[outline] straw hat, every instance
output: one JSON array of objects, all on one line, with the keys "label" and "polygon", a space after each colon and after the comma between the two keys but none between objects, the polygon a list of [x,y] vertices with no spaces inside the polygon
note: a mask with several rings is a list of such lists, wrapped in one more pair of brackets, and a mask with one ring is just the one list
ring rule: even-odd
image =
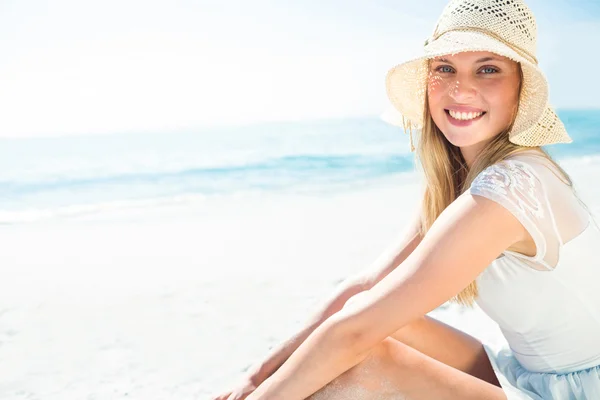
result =
[{"label": "straw hat", "polygon": [[386,77],[386,91],[394,109],[383,114],[382,118],[391,124],[403,126],[405,133],[411,132],[411,151],[414,151],[412,140],[412,128],[421,128],[423,123],[425,99],[427,90],[428,60],[434,57],[468,51],[488,51],[511,59],[521,64],[523,75],[523,85],[516,119],[512,130],[509,134],[509,141],[524,146],[538,146],[556,143],[568,143],[572,142],[562,122],[548,103],[548,86],[546,78],[538,66],[536,55],[537,29],[533,14],[523,0],[451,0],[444,9],[431,36],[425,42],[423,55],[398,65],[389,70]]}]

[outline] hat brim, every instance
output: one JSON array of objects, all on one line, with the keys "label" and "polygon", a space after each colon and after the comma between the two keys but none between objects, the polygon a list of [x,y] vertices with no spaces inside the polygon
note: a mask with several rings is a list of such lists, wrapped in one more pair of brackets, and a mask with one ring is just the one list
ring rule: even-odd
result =
[{"label": "hat brim", "polygon": [[423,125],[425,97],[427,92],[428,64],[430,59],[439,56],[470,51],[488,51],[508,58],[520,63],[523,73],[523,83],[518,112],[510,136],[513,142],[533,147],[535,141],[521,139],[525,136],[531,136],[531,131],[541,120],[544,127],[551,126],[553,131],[549,133],[555,142],[568,142],[572,141],[558,118],[548,103],[548,86],[546,78],[538,66],[506,44],[483,33],[472,31],[453,31],[448,32],[426,45],[422,56],[402,63],[389,70],[386,76],[386,87],[387,95],[391,103],[404,119],[410,122],[412,126],[419,128]]}]

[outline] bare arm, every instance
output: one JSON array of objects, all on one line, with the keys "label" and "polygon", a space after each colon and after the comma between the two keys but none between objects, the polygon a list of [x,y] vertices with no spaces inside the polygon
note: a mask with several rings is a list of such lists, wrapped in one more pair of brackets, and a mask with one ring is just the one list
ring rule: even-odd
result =
[{"label": "bare arm", "polygon": [[311,316],[303,329],[288,340],[284,342],[271,351],[263,362],[256,365],[250,369],[249,374],[251,380],[257,386],[271,376],[310,335],[316,329],[328,318],[342,309],[347,301],[356,294],[370,289],[374,286],[405,260],[419,244],[422,238],[419,234],[420,210],[417,210],[404,232],[366,269],[340,283],[332,295],[328,297],[323,306]]},{"label": "bare arm", "polygon": [[271,399],[301,400],[308,397],[338,376],[366,358],[372,349],[389,335],[445,302],[473,281],[502,251],[525,237],[525,229],[509,210],[487,198],[470,195],[465,195],[458,198],[442,212],[417,248],[403,263],[403,267],[394,270],[352,305],[335,314],[314,331],[278,370],[249,396],[246,400]]}]

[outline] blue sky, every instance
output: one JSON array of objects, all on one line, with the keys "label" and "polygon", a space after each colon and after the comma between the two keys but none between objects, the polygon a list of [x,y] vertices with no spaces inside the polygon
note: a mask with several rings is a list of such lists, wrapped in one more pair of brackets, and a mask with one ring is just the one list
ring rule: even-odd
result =
[{"label": "blue sky", "polygon": [[[371,0],[366,1],[312,0],[297,2],[265,0],[245,1],[211,0],[105,0],[101,2],[74,0],[5,0],[0,2],[0,136],[33,136],[170,130],[210,125],[240,124],[263,121],[377,115],[388,105],[385,95],[384,78],[389,68],[417,52],[430,31],[447,0]],[[600,107],[600,80],[596,77],[600,56],[595,49],[600,39],[600,1],[528,0],[529,5],[536,15],[539,29],[538,59],[550,82],[551,102],[557,107]]]}]

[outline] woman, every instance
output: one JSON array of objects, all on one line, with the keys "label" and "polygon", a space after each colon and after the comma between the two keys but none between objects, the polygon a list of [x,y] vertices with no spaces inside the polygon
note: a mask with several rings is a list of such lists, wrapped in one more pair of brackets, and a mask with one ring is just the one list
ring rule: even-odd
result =
[{"label": "woman", "polygon": [[[548,104],[548,86],[535,58],[536,26],[529,8],[520,0],[453,0],[445,8],[430,39],[425,42],[424,55],[390,69],[386,81],[388,96],[412,135],[412,126],[420,128],[417,153],[426,181],[422,207],[403,240],[376,261],[363,275],[349,279],[306,328],[273,352],[235,391],[219,396],[217,400],[309,399],[600,399],[600,293],[594,286],[600,276],[600,267],[579,256],[575,246],[600,246],[600,233],[586,207],[578,200],[569,176],[539,146],[571,141],[562,123]],[[425,315],[449,299],[468,305],[476,302],[501,328],[509,346],[498,353],[472,337]]]}]

